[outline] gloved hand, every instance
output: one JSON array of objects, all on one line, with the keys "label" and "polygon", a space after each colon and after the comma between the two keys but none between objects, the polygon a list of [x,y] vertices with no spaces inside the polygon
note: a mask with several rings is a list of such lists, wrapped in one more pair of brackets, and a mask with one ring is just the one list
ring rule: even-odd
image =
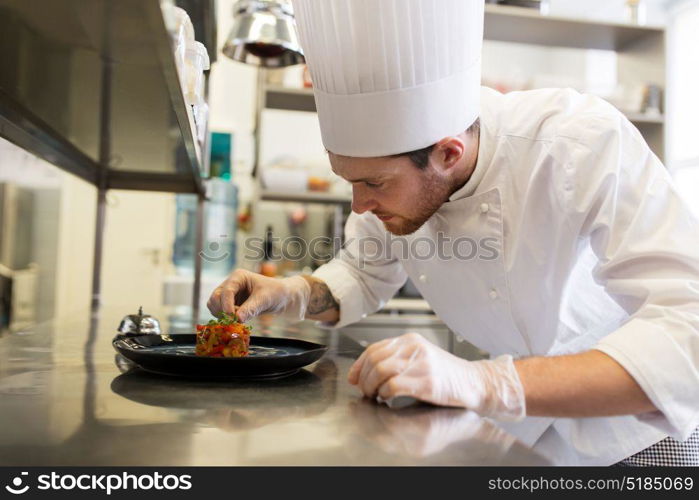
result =
[{"label": "gloved hand", "polygon": [[236,313],[242,323],[264,312],[280,314],[289,319],[299,321],[304,319],[310,297],[311,289],[310,285],[301,275],[288,278],[272,278],[241,269],[235,271],[220,285],[212,293],[207,304],[208,309],[214,316],[218,316],[221,312]]},{"label": "gloved hand", "polygon": [[398,337],[381,341],[369,346],[349,370],[348,382],[359,386],[365,396],[372,398],[379,397],[385,401],[400,396],[410,396],[435,405],[461,407],[475,411],[481,415],[503,420],[521,420],[525,415],[525,401],[523,388],[511,356],[500,356],[494,360],[468,361],[457,357],[439,348],[418,334],[411,333]]}]

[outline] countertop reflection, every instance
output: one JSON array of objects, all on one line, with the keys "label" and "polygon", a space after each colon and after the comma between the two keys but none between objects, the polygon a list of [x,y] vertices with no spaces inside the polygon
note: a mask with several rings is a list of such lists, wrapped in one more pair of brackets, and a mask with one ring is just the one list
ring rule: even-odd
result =
[{"label": "countertop reflection", "polygon": [[[239,381],[213,381],[175,378],[152,374],[132,365],[115,353],[110,344],[123,311],[104,311],[94,318],[87,313],[0,337],[0,464],[5,465],[444,465],[544,465],[551,461],[505,429],[468,411],[422,406],[396,411],[362,398],[357,389],[346,382],[347,371],[363,348],[355,332],[320,329],[309,322],[291,326],[273,318],[261,318],[253,324],[255,334],[294,337],[329,345],[325,357],[290,377],[273,380]],[[435,338],[447,332],[438,325],[409,325],[398,323],[392,327],[383,326],[377,335],[396,335],[409,329]],[[174,316],[162,315],[164,333],[191,332],[191,326]]]}]

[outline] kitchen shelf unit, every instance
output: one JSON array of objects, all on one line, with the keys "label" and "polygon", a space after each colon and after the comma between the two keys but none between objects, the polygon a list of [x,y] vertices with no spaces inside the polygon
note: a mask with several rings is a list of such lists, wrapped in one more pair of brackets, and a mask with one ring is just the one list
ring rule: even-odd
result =
[{"label": "kitchen shelf unit", "polygon": [[518,7],[487,4],[485,10],[484,39],[547,46],[622,51],[647,38],[664,35],[664,26],[635,25],[580,18],[565,17],[539,14],[538,10]]},{"label": "kitchen shelf unit", "polygon": [[25,2],[21,0],[5,0],[0,5],[0,30],[5,38],[0,47],[0,133],[11,142],[96,186],[117,189],[138,189],[174,192],[202,193],[203,156],[196,135],[191,107],[185,103],[174,58],[158,0],[64,0],[49,2]]},{"label": "kitchen shelf unit", "polygon": [[[33,154],[97,187],[98,193],[93,275],[92,307],[99,307],[101,260],[106,209],[106,193],[110,188],[196,194],[199,199],[199,237],[196,245],[201,249],[201,225],[205,188],[202,178],[208,167],[197,138],[191,107],[185,102],[160,0],[57,0],[47,1],[1,0],[0,8],[0,136]],[[197,2],[197,17],[193,19],[204,41],[215,39],[215,12],[213,0]],[[197,268],[194,296],[198,295],[199,272]]]},{"label": "kitchen shelf unit", "polygon": [[[643,26],[589,19],[542,15],[536,10],[517,7],[490,4],[485,6],[484,39],[489,40],[548,47],[613,50],[617,55],[617,78],[620,83],[656,84],[662,89],[666,89],[666,32],[663,26],[647,25]],[[633,112],[625,112],[626,116],[640,131],[652,149],[660,159],[664,159],[666,130],[664,117]],[[663,101],[661,108],[666,109]]]},{"label": "kitchen shelf unit", "polygon": [[308,203],[328,204],[333,205],[339,204],[344,205],[350,205],[352,201],[351,196],[346,196],[338,194],[319,192],[291,192],[262,190],[259,198],[263,201],[276,201],[285,202]]},{"label": "kitchen shelf unit", "polygon": [[333,193],[307,191],[309,192],[277,191],[268,190],[262,185],[260,171],[261,167],[260,162],[262,114],[265,109],[315,113],[316,109],[312,89],[303,88],[299,89],[270,85],[267,81],[269,70],[264,68],[258,68],[257,99],[255,113],[254,142],[255,146],[253,174],[257,182],[257,194],[256,198],[260,201],[266,201],[325,205],[333,207],[332,222],[332,236],[334,240],[341,240],[344,233],[344,223],[346,216],[349,212],[352,200],[351,196]]},{"label": "kitchen shelf unit", "polygon": [[[617,70],[620,82],[633,82],[652,83],[665,88],[665,28],[661,26],[641,26],[587,19],[540,15],[536,10],[517,7],[486,4],[485,10],[484,39],[489,40],[552,47],[614,50],[617,54],[618,65]],[[269,109],[316,112],[312,89],[298,88],[288,88],[272,85],[264,86],[263,106]],[[626,116],[641,132],[655,153],[662,159],[664,155],[665,132],[664,117],[634,112],[625,112]]]},{"label": "kitchen shelf unit", "polygon": [[[312,89],[299,89],[271,86],[266,89],[266,109],[272,109],[294,111],[303,111],[316,112],[315,105]],[[664,116],[648,115],[641,113],[624,112],[625,116],[633,123],[638,124],[664,124],[665,120]]]}]

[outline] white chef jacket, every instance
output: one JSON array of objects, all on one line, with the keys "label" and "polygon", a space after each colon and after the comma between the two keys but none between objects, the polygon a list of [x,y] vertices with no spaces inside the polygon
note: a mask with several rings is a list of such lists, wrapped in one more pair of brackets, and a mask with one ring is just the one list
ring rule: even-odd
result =
[{"label": "white chef jacket", "polygon": [[[622,457],[605,456],[607,461],[624,458],[670,435],[683,441],[699,425],[699,224],[677,194],[667,171],[632,124],[611,105],[598,98],[568,89],[547,89],[503,94],[482,88],[480,144],[476,168],[471,178],[413,235],[393,238],[382,256],[357,242],[370,238],[385,242],[388,234],[374,214],[350,215],[346,227],[347,244],[333,260],[313,273],[325,282],[340,305],[339,328],[381,308],[410,277],[433,310],[455,333],[492,355],[507,353],[517,356],[554,355],[597,349],[616,359],[634,378],[660,411],[635,417],[620,417],[626,441]],[[436,241],[439,235],[479,242],[478,256],[467,261],[462,258],[473,253],[468,245],[460,251],[461,259],[429,257],[429,240]],[[577,419],[557,419],[555,425],[567,428],[572,439]],[[628,424],[634,421],[639,427],[629,434]],[[415,252],[405,252],[405,243],[414,245]]]}]

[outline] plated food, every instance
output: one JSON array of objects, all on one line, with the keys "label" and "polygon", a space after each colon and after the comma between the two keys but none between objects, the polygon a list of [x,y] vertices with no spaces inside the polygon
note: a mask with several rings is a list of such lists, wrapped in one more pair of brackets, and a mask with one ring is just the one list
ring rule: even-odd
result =
[{"label": "plated food", "polygon": [[251,331],[250,327],[240,322],[235,314],[230,314],[224,313],[219,319],[210,321],[204,325],[196,325],[196,338],[195,353],[198,356],[215,357],[246,357],[249,353],[250,339]]}]

